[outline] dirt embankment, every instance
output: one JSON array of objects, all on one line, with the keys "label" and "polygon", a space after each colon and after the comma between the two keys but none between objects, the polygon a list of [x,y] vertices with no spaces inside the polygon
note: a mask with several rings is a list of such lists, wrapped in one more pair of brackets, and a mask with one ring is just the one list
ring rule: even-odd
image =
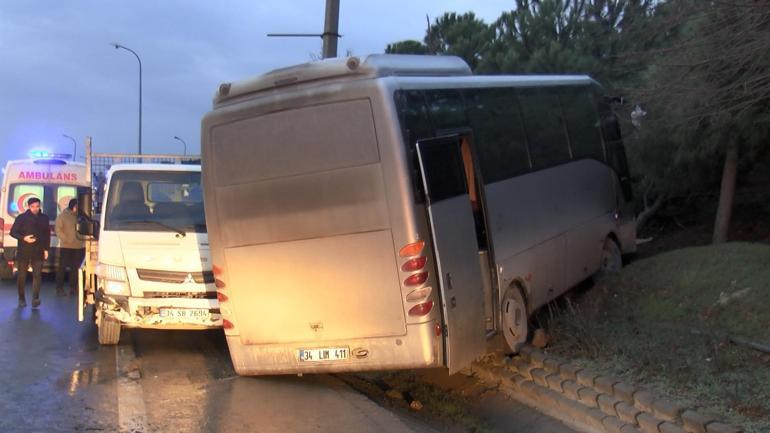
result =
[{"label": "dirt embankment", "polygon": [[549,352],[574,359],[582,364],[635,384],[641,384],[687,406],[700,408],[753,432],[770,431],[770,354],[761,349],[770,346],[770,245],[754,243],[728,243],[723,245],[685,248],[638,260],[616,275],[581,293],[561,301],[561,305],[544,312],[552,342]]}]

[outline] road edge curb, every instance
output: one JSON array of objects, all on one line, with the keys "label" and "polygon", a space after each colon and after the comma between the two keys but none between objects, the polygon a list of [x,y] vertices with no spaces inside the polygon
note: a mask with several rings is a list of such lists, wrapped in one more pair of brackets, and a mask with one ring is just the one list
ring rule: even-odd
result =
[{"label": "road edge curb", "polygon": [[644,388],[636,387],[611,377],[601,375],[551,355],[531,346],[525,346],[519,355],[514,357],[507,363],[498,360],[494,362],[478,362],[473,364],[471,371],[477,378],[491,385],[496,385],[506,396],[559,420],[572,428],[585,433],[743,433],[742,429],[722,422],[697,410],[686,408],[663,398],[656,396]]}]

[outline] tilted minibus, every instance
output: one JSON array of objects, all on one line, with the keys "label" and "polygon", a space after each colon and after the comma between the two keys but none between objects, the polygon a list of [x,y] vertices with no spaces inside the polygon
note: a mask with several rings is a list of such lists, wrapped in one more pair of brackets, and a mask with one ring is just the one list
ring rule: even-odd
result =
[{"label": "tilted minibus", "polygon": [[617,122],[594,81],[586,76],[474,76],[460,58],[445,56],[372,55],[364,58],[333,59],[280,69],[244,82],[222,84],[202,125],[203,178],[213,266],[227,341],[236,371],[244,375],[334,372],[446,366],[452,374],[486,352],[487,339],[502,333],[508,350],[517,351],[526,340],[531,312],[586,278],[621,267],[621,256],[635,250],[635,227],[627,165]]},{"label": "tilted minibus", "polygon": [[57,157],[44,156],[32,159],[8,161],[5,168],[0,194],[0,226],[3,230],[0,234],[0,279],[9,279],[13,277],[16,267],[15,263],[18,241],[10,235],[10,230],[17,216],[25,212],[29,198],[40,198],[42,212],[49,216],[51,227],[51,246],[48,259],[43,266],[43,272],[54,272],[58,253],[58,241],[54,229],[55,221],[59,214],[66,209],[71,199],[77,197],[79,190],[87,190],[89,185],[84,164]]}]

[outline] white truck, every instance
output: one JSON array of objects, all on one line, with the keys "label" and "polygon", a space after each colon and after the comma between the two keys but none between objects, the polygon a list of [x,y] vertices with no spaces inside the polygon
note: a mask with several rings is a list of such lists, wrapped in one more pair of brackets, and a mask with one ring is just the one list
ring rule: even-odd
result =
[{"label": "white truck", "polygon": [[195,156],[109,154],[91,154],[90,140],[86,141],[88,175],[94,187],[91,194],[81,195],[78,232],[87,238],[86,259],[81,270],[79,320],[83,321],[87,305],[94,304],[93,314],[98,330],[98,339],[101,344],[118,344],[122,328],[183,329],[203,329],[220,328],[222,323],[211,264],[203,206],[200,159]]}]

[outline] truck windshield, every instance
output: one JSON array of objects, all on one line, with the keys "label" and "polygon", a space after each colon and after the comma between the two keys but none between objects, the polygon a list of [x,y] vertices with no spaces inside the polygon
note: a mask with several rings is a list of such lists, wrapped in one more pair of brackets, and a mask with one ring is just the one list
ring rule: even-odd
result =
[{"label": "truck windshield", "polygon": [[145,171],[128,170],[115,172],[110,179],[105,210],[105,230],[140,231],[176,231],[181,233],[190,232],[206,232],[200,172],[174,171]]}]

